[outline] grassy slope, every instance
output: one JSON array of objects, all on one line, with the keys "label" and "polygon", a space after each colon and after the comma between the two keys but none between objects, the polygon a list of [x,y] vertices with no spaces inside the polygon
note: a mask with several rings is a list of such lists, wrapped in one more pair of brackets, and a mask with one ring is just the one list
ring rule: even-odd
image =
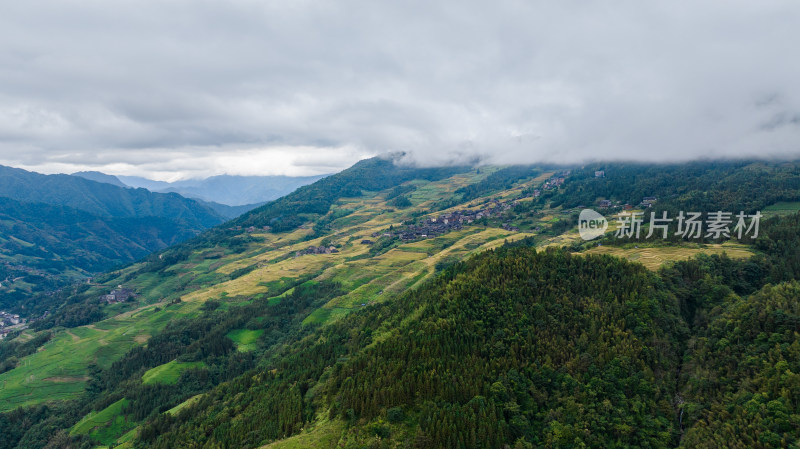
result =
[{"label": "grassy slope", "polygon": [[339,420],[331,420],[323,418],[311,425],[303,432],[297,435],[266,445],[261,449],[299,449],[304,448],[331,449],[336,447],[345,428],[345,423]]},{"label": "grassy slope", "polygon": [[648,247],[644,246],[622,247],[599,246],[584,252],[588,254],[607,254],[642,263],[646,267],[655,271],[667,262],[688,259],[702,253],[708,255],[725,253],[732,258],[746,258],[752,256],[753,252],[744,245],[732,243],[701,245],[692,246],[688,245],[682,246]]},{"label": "grassy slope", "polygon": [[238,351],[250,351],[256,348],[257,344],[256,343],[258,339],[263,333],[263,329],[257,330],[241,329],[237,329],[228,333],[227,336],[236,343]]},{"label": "grassy slope", "polygon": [[800,202],[779,202],[765,208],[762,212],[764,216],[768,218],[772,216],[779,215],[785,215],[797,213],[800,209]]},{"label": "grassy slope", "polygon": [[124,313],[96,324],[58,332],[55,337],[37,352],[23,359],[18,368],[0,375],[0,411],[6,411],[24,405],[31,405],[46,401],[71,398],[83,392],[87,379],[88,366],[93,363],[106,368],[136,344],[144,344],[151,335],[161,329],[175,316],[187,314],[196,309],[195,304],[182,304],[156,311],[156,306],[152,305]]},{"label": "grassy slope", "polygon": [[70,431],[70,435],[89,435],[96,440],[107,445],[114,443],[117,439],[119,435],[127,432],[135,426],[135,424],[128,422],[124,415],[124,409],[127,405],[129,401],[126,399],[121,399],[101,411],[91,413],[78,422]]},{"label": "grassy slope", "polygon": [[204,363],[200,362],[179,362],[174,360],[170,362],[153,368],[145,372],[142,378],[143,384],[176,384],[182,372],[188,369],[197,368],[204,366]]}]

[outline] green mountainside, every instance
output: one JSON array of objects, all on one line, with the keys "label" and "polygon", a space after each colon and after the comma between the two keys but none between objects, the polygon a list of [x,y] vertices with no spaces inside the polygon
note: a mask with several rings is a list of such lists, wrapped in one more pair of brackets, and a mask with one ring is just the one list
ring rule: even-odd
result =
[{"label": "green mountainside", "polygon": [[224,221],[223,216],[206,206],[174,194],[155,194],[142,189],[130,189],[68,175],[46,175],[0,166],[0,309],[10,309],[33,294],[52,290],[72,281],[106,271],[116,266],[132,262],[148,254],[186,240]]},{"label": "green mountainside", "polygon": [[309,186],[300,187],[294,192],[262,207],[249,212],[238,218],[232,223],[243,226],[269,226],[276,232],[292,230],[307,222],[306,214],[325,215],[336,201],[345,197],[357,197],[364,191],[378,191],[394,187],[411,180],[432,181],[443,179],[458,173],[468,171],[467,167],[441,168],[420,168],[396,166],[392,160],[383,158],[372,158],[358,163],[343,172],[322,179]]},{"label": "green mountainside", "polygon": [[155,181],[144,178],[129,176],[114,177],[128,186],[135,187],[142,187],[154,192],[174,192],[186,197],[223,205],[240,206],[251,204],[260,204],[277,199],[290,193],[300,187],[316,181],[328,175],[306,176],[250,176],[219,175],[201,179],[190,179],[171,182]]},{"label": "green mountainside", "polygon": [[[312,182],[320,177],[297,178],[280,176],[274,177],[251,177],[217,176],[202,180],[179,181],[174,183],[151,181],[145,178],[129,177],[133,185],[128,185],[122,182],[118,177],[94,171],[75,172],[71,175],[98,182],[110,184],[124,188],[133,188],[142,187],[152,192],[165,193],[173,192],[192,199],[201,205],[205,206],[226,219],[234,218],[265,203],[269,200],[277,198],[291,192],[298,186]],[[260,182],[268,183],[267,192],[260,191]],[[227,203],[216,202],[212,199],[226,200]],[[172,186],[182,186],[187,188],[170,189]],[[253,199],[254,203],[247,204],[248,199]]]},{"label": "green mountainside", "polygon": [[70,174],[73,176],[81,177],[90,180],[103,183],[111,184],[116,186],[125,188],[130,187],[125,184],[117,177],[112,175],[108,175],[101,172],[95,171],[81,171]]},{"label": "green mountainside", "polygon": [[[0,343],[0,448],[136,447],[279,448],[472,448],[797,447],[800,442],[800,214],[800,164],[733,162],[663,165],[598,164],[584,167],[504,167],[415,169],[372,158],[252,211],[235,220],[83,284],[24,303],[26,310],[51,313]],[[586,243],[577,235],[578,206],[594,206],[609,199],[608,220],[627,203],[640,212],[675,213],[678,209],[765,212],[757,239],[615,240],[613,222],[606,237]],[[121,286],[136,293],[126,300],[109,303],[100,296]],[[639,204],[645,198],[658,198],[651,208]]]},{"label": "green mountainside", "polygon": [[[560,446],[578,439],[593,447],[611,447],[616,442],[637,446],[667,447],[674,438],[672,399],[676,389],[674,373],[679,361],[679,337],[684,334],[675,297],[657,290],[657,278],[642,267],[607,256],[577,257],[561,252],[537,253],[531,248],[483,254],[451,269],[426,286],[331,326],[281,355],[274,365],[256,375],[258,383],[244,376],[200,400],[188,413],[174,417],[166,415],[144,429],[141,435],[149,447],[171,447],[223,443],[242,448],[297,432],[319,414],[354,425],[343,437],[349,447],[361,447],[378,437],[382,446],[392,447],[392,441],[413,441],[418,447],[499,447],[515,441]],[[197,428],[215,428],[211,436],[196,435]],[[235,421],[224,418],[228,410],[239,410]]]},{"label": "green mountainside", "polygon": [[181,242],[194,236],[195,231],[178,226],[168,218],[154,217],[110,218],[63,206],[55,206],[39,203],[22,203],[6,198],[0,198],[0,263],[0,281],[4,282],[0,290],[0,309],[11,309],[31,292],[54,288],[69,280],[88,276],[141,258],[153,251]]},{"label": "green mountainside", "polygon": [[0,166],[0,197],[6,197],[22,202],[42,203],[69,207],[85,211],[96,215],[120,218],[127,217],[157,217],[168,218],[194,231],[200,231],[223,222],[221,217],[205,206],[176,194],[167,194],[153,193],[144,189],[129,189],[70,175],[44,175],[10,167]]},{"label": "green mountainside", "polygon": [[196,199],[195,201],[209,208],[226,219],[236,218],[244,213],[263,205],[265,202],[235,206],[230,206],[223,204]]}]

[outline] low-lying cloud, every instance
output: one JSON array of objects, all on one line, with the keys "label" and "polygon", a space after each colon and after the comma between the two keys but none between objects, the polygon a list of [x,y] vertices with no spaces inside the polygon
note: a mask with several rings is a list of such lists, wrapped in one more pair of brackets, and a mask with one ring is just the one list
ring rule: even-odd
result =
[{"label": "low-lying cloud", "polygon": [[800,64],[792,48],[800,39],[800,3],[788,0],[745,1],[599,2],[566,1],[434,2],[306,1],[123,1],[119,2],[34,0],[0,6],[0,163],[50,172],[93,169],[167,179],[218,174],[318,174],[339,170],[361,158],[390,151],[405,151],[408,161],[427,165],[479,161],[484,163],[575,162],[591,159],[684,160],[705,157],[800,157]]}]

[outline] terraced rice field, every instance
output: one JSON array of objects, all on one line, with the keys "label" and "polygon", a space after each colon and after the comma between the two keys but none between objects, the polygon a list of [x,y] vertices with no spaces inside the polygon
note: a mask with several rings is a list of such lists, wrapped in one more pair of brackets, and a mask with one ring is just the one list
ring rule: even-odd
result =
[{"label": "terraced rice field", "polygon": [[145,372],[142,378],[143,384],[177,384],[182,372],[192,368],[198,368],[206,366],[203,362],[179,362],[174,360],[167,363],[153,368]]},{"label": "terraced rice field", "polygon": [[748,258],[754,254],[744,245],[726,243],[722,244],[707,245],[700,247],[653,247],[627,248],[608,246],[601,246],[585,251],[580,254],[606,254],[628,259],[642,264],[650,270],[657,270],[666,263],[675,261],[684,260],[699,254],[726,254],[732,258]]}]

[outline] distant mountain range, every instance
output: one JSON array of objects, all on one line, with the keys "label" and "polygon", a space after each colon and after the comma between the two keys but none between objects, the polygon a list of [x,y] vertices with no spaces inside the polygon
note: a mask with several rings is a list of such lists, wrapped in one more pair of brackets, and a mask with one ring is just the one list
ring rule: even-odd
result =
[{"label": "distant mountain range", "polygon": [[120,178],[95,171],[78,172],[71,175],[46,175],[15,168],[0,166],[0,305],[13,303],[17,297],[54,288],[67,281],[107,270],[117,265],[132,262],[150,253],[184,241],[210,228],[321,178],[321,176],[296,178],[282,176],[266,177],[218,176],[202,180],[192,180],[169,183],[131,177]]},{"label": "distant mountain range", "polygon": [[45,175],[0,165],[0,283],[0,299],[50,288],[66,280],[109,269],[116,265],[133,261],[155,251],[191,238],[204,230],[221,223],[229,217],[210,206],[174,193],[154,193],[144,189],[125,188],[106,182],[100,182],[72,175]]},{"label": "distant mountain range", "polygon": [[165,217],[184,227],[198,232],[224,221],[224,217],[207,207],[195,201],[174,193],[164,194],[151,192],[145,189],[129,189],[89,180],[81,177],[61,174],[55,175],[46,175],[15,168],[0,166],[0,197],[6,197],[22,202],[31,202],[70,207],[81,210],[100,216],[120,218]]},{"label": "distant mountain range", "polygon": [[58,286],[62,282],[110,269],[115,266],[136,260],[154,251],[188,239],[196,235],[198,231],[168,218],[155,216],[118,218],[97,215],[71,207],[39,203],[24,203],[0,196],[0,283],[5,283],[5,288],[0,288],[0,307],[7,303],[17,296]]},{"label": "distant mountain range", "polygon": [[[173,182],[157,181],[135,176],[114,176],[94,171],[88,172],[78,172],[73,175],[99,182],[103,182],[121,187],[144,188],[153,192],[166,193],[177,193],[189,198],[199,199],[209,203],[215,203],[226,206],[243,206],[235,210],[239,214],[265,203],[286,195],[300,187],[316,181],[328,175],[301,177],[277,176],[243,176],[223,175],[215,176],[204,179],[192,179]],[[223,207],[217,211],[229,217],[231,212]]]},{"label": "distant mountain range", "polygon": [[132,186],[127,185],[122,182],[115,176],[95,171],[82,171],[71,174],[74,176],[80,177],[94,181],[99,182],[110,184],[120,187],[127,188]]}]

